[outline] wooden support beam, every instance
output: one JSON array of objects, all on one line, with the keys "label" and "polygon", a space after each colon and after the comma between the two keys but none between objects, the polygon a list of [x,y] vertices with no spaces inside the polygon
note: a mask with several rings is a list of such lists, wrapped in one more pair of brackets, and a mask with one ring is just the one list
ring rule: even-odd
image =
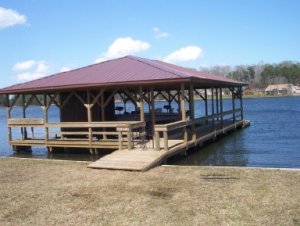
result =
[{"label": "wooden support beam", "polygon": [[[43,106],[44,105],[43,109],[44,113],[44,123],[47,124],[48,122],[48,114],[49,104],[47,99],[47,95],[45,94],[44,93],[43,100],[44,98],[44,102]],[[45,140],[46,146],[49,140],[49,129],[46,125],[45,128]],[[51,98],[50,96],[50,100],[51,102]]]},{"label": "wooden support beam", "polygon": [[84,106],[86,103],[86,101],[76,92],[72,92],[72,93],[76,98],[77,96],[77,98]]},{"label": "wooden support beam", "polygon": [[67,97],[66,97],[62,103],[60,103],[60,107],[61,109],[65,107],[65,106],[71,98],[73,95],[73,93],[69,93]]},{"label": "wooden support beam", "polygon": [[[215,114],[214,109],[214,90],[215,89],[211,88],[211,100],[212,112],[212,116]],[[215,119],[216,118],[212,117],[213,125],[215,125]]]},{"label": "wooden support beam", "polygon": [[[97,99],[94,104],[91,104],[93,109],[94,105],[95,106],[96,103],[101,109],[101,105],[100,100],[99,100],[101,96],[100,95],[99,99]],[[97,97],[96,96],[92,94],[94,93],[91,92],[90,95],[93,100]]]},{"label": "wooden support beam", "polygon": [[[22,116],[25,120],[26,116],[26,107],[27,109],[25,100],[25,96],[23,93],[22,98]],[[21,127],[21,131],[22,137],[23,140],[27,139],[27,131],[26,127]],[[33,95],[32,96],[33,98]]]},{"label": "wooden support beam", "polygon": [[181,103],[180,105],[181,111],[181,116],[182,120],[186,121],[184,120],[186,120],[186,115],[185,100],[185,88],[183,83],[181,85],[180,98],[181,102],[180,100]]},{"label": "wooden support beam", "polygon": [[122,150],[123,148],[123,142],[122,131],[119,131],[118,134],[119,150]]},{"label": "wooden support beam", "polygon": [[[9,120],[11,117],[11,107],[9,98],[9,94],[6,94],[6,109],[7,119]],[[11,127],[8,127],[8,138],[9,142],[12,141],[12,131]]]},{"label": "wooden support beam", "polygon": [[150,102],[150,98],[147,97],[147,91],[144,91],[143,94],[143,98],[149,105],[151,101]]},{"label": "wooden support beam", "polygon": [[190,119],[193,120],[194,120],[195,116],[195,109],[194,104],[195,106],[194,97],[194,89],[193,84],[190,84],[189,91],[189,103]]},{"label": "wooden support beam", "polygon": [[179,95],[180,95],[178,91],[179,90],[175,90],[176,93],[174,95],[170,92],[172,91],[166,91],[169,95],[171,97],[170,100],[169,98],[170,102],[174,101],[178,104],[180,100]]},{"label": "wooden support beam", "polygon": [[[92,108],[91,101],[90,92],[91,91],[87,90],[87,102],[86,106],[87,110],[87,115],[88,123],[89,125],[92,121],[92,117],[91,106]],[[88,133],[89,143],[90,149],[92,146],[93,136],[93,132],[91,127],[88,128]]]},{"label": "wooden support beam", "polygon": [[[104,107],[106,107],[114,97],[115,95],[118,91],[119,90],[114,90],[104,103]],[[103,96],[104,95],[100,96],[103,97]]]},{"label": "wooden support beam", "polygon": [[39,105],[40,106],[42,107],[43,105],[40,100],[39,100],[35,94],[33,94],[33,96],[36,101]]},{"label": "wooden support beam", "polygon": [[[194,87],[192,83],[191,82],[189,89],[189,107],[190,115],[190,119],[192,122],[195,118],[195,109],[194,104],[195,106],[194,97]],[[192,139],[195,144],[196,141],[196,131],[194,122],[191,126],[192,134]]]},{"label": "wooden support beam", "polygon": [[[199,96],[201,97],[201,99],[205,101],[207,99],[196,89],[194,89],[195,93]],[[206,89],[205,88],[205,90],[206,90]]]},{"label": "wooden support beam", "polygon": [[156,116],[155,111],[155,104],[154,93],[153,86],[150,91],[150,95],[151,107],[151,118],[152,130],[153,142],[156,139],[159,139],[159,137],[157,138],[156,134],[155,133]]},{"label": "wooden support beam", "polygon": [[124,93],[131,101],[135,106],[137,106],[137,102],[138,102],[137,98],[132,95],[128,90],[124,89],[123,88]]},{"label": "wooden support beam", "polygon": [[[26,110],[32,102],[34,98],[34,97],[32,94],[27,102],[23,101],[25,102],[23,103]],[[24,96],[23,94],[22,96]]]},{"label": "wooden support beam", "polygon": [[141,86],[139,88],[139,99],[140,115],[140,121],[145,122],[144,106],[144,99],[143,90]]},{"label": "wooden support beam", "polygon": [[[95,96],[91,104],[92,106],[92,107],[97,103],[98,103],[99,98],[104,94],[105,88],[101,89],[97,95],[96,94],[96,98]],[[91,93],[90,94],[91,96]]]},{"label": "wooden support beam", "polygon": [[9,112],[11,113],[12,108],[14,107],[18,100],[20,96],[21,95],[17,94],[14,99],[12,103],[10,104],[9,101],[10,102],[8,99],[8,105],[9,103],[10,105]]},{"label": "wooden support beam", "polygon": [[155,139],[154,137],[153,142],[155,142],[154,147],[156,151],[160,151],[160,135],[158,131],[155,131]]},{"label": "wooden support beam", "polygon": [[232,102],[233,116],[233,122],[235,123],[236,122],[235,109],[235,94],[234,89],[235,88],[231,89],[232,95]]},{"label": "wooden support beam", "polygon": [[[105,108],[105,106],[104,95],[101,95],[101,117],[103,123],[106,119]],[[103,136],[103,139],[107,139],[107,137],[105,133]],[[104,133],[106,131],[104,127],[103,129]]]},{"label": "wooden support beam", "polygon": [[242,99],[243,95],[243,92],[242,87],[239,87],[240,95],[240,102],[241,116],[241,120],[245,119],[244,118],[243,113],[243,97]]},{"label": "wooden support beam", "polygon": [[224,123],[223,108],[223,99],[222,88],[220,88],[220,105],[221,119],[221,125],[223,129],[224,127]]},{"label": "wooden support beam", "polygon": [[168,103],[170,99],[170,97],[168,97],[162,92],[160,92],[161,95]]},{"label": "wooden support beam", "polygon": [[205,115],[207,118],[208,114],[208,101],[207,94],[207,90],[205,87],[205,101],[204,99],[205,103]]},{"label": "wooden support beam", "polygon": [[105,121],[105,110],[104,99],[104,95],[102,95],[101,98],[101,117],[102,121]]},{"label": "wooden support beam", "polygon": [[25,99],[25,95],[23,93],[22,98],[22,117],[25,118],[26,118],[26,109],[25,105],[26,105]]},{"label": "wooden support beam", "polygon": [[49,104],[49,108],[51,104],[54,103],[59,109],[60,105],[61,104],[56,101],[56,98],[58,98],[58,94],[57,93],[52,95],[50,94],[48,95],[50,99],[48,106]]},{"label": "wooden support beam", "polygon": [[130,127],[127,132],[127,136],[128,150],[131,150],[132,148],[132,132]]},{"label": "wooden support beam", "polygon": [[[218,88],[214,89],[216,90],[216,114],[219,114],[219,95]],[[219,121],[219,117],[217,117],[217,121]]]},{"label": "wooden support beam", "polygon": [[[185,90],[184,83],[182,83],[181,86],[180,96],[181,102],[180,100],[181,104],[181,111],[182,121],[186,121],[187,119],[186,115],[185,100],[186,100],[185,95]],[[184,137],[183,139],[185,144],[187,144],[188,135],[187,132],[187,128],[186,125],[183,129]]]},{"label": "wooden support beam", "polygon": [[167,131],[163,131],[164,146],[164,150],[167,151],[169,150],[168,143],[168,132]]},{"label": "wooden support beam", "polygon": [[159,91],[158,90],[154,96],[154,100],[155,99],[162,93]]}]

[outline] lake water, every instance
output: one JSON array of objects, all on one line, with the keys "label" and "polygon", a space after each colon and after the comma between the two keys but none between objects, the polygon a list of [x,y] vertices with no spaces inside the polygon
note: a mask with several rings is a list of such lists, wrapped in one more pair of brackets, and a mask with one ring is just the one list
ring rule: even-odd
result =
[{"label": "lake water", "polygon": [[[174,158],[168,161],[168,164],[183,165],[203,165],[236,166],[266,167],[289,168],[300,168],[300,97],[279,97],[275,98],[244,99],[244,111],[245,119],[251,120],[251,126],[247,128],[236,131],[220,138],[215,142],[189,152],[187,156],[178,158]],[[8,143],[6,124],[6,119],[5,108],[0,107],[0,156],[17,156],[22,157],[45,158],[71,159],[82,160],[95,160],[92,156],[86,153],[74,153],[54,154],[48,155],[44,148],[34,148],[32,152],[14,153]],[[201,101],[197,101],[196,106],[197,111],[196,115],[200,117],[204,113]],[[41,112],[37,113],[37,107],[28,108],[28,115],[33,117]],[[57,121],[55,109],[51,109],[50,112],[51,121]],[[225,100],[224,107],[224,111],[230,109],[230,100]]]}]

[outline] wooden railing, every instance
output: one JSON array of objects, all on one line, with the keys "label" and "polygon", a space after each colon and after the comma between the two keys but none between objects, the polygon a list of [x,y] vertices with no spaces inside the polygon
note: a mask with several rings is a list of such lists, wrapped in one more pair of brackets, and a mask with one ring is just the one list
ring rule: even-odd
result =
[{"label": "wooden railing", "polygon": [[[44,131],[43,138],[45,142],[45,145],[49,145],[53,141],[67,141],[72,139],[72,137],[82,141],[82,144],[87,144],[91,149],[96,143],[103,142],[114,141],[120,150],[127,146],[129,150],[138,144],[142,144],[145,140],[146,135],[145,130],[145,123],[139,121],[117,122],[73,122],[51,123],[45,123],[42,118],[36,118],[32,119],[8,119],[9,141],[12,141],[12,128],[21,128],[22,139],[20,141],[28,139],[35,139],[34,134],[34,129],[38,127],[43,127]],[[28,137],[26,128],[31,128],[32,134],[31,138]]]},{"label": "wooden railing", "polygon": [[[197,118],[193,120],[181,121],[183,120],[165,124],[155,125],[155,149],[160,151],[160,145],[161,133],[163,140],[163,149],[168,152],[169,148],[168,145],[169,137],[169,133],[173,131],[182,129],[182,133],[183,137],[181,138],[186,146],[189,141],[195,142],[197,138],[196,129],[200,126],[206,126],[211,122],[209,126],[213,126],[216,130],[215,125],[216,125],[215,121],[220,121],[221,129],[224,128],[224,120],[231,120],[234,124],[237,120],[241,120],[241,109],[236,109],[228,111],[204,117]],[[189,128],[192,132],[191,140],[189,139],[188,132]],[[229,115],[231,117],[225,117]]]}]

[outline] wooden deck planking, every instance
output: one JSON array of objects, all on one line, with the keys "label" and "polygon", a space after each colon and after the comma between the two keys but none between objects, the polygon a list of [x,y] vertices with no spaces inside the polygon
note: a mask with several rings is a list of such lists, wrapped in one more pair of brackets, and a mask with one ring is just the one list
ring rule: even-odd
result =
[{"label": "wooden deck planking", "polygon": [[[119,150],[107,155],[92,163],[87,167],[97,169],[111,169],[126,170],[141,171],[145,171],[157,165],[173,155],[184,152],[189,148],[197,144],[213,138],[219,134],[224,133],[233,129],[238,126],[246,127],[250,125],[250,121],[241,121],[234,124],[227,125],[222,129],[221,127],[219,130],[211,131],[205,131],[209,133],[199,137],[195,142],[189,142],[186,144],[181,140],[168,140],[169,151],[163,151],[163,139],[160,139],[160,144],[161,150],[159,151],[150,148],[129,150]],[[152,142],[148,142],[147,145],[152,145]]]}]

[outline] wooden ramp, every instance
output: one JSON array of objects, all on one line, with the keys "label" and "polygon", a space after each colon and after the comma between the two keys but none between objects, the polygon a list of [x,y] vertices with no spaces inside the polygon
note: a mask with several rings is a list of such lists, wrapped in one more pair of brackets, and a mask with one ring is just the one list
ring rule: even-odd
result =
[{"label": "wooden ramp", "polygon": [[98,169],[113,169],[126,170],[145,171],[149,169],[159,163],[165,154],[165,151],[157,151],[144,149],[146,150],[138,149],[133,150],[119,150],[107,155],[92,163],[87,167]]},{"label": "wooden ramp", "polygon": [[[155,148],[151,148],[152,144],[151,142],[146,143],[147,148],[141,149],[143,148],[136,148],[132,150],[119,150],[115,151],[110,154],[106,155],[98,160],[92,163],[88,166],[89,168],[102,169],[111,169],[128,170],[141,171],[145,171],[155,166],[161,162],[170,152],[167,152],[162,149],[159,151],[153,149]],[[181,140],[169,140],[168,145],[171,149],[178,146],[184,142]],[[161,147],[163,143],[163,139],[161,138],[160,143]]]}]

